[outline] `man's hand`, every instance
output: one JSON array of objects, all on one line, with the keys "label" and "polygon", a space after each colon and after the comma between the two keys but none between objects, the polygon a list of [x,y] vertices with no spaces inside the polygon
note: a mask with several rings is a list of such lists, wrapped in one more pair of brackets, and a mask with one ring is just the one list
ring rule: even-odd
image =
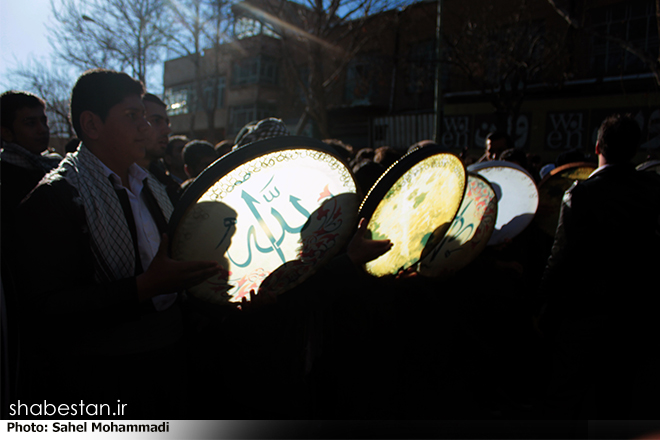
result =
[{"label": "man's hand", "polygon": [[363,217],[359,223],[358,230],[349,243],[347,249],[347,254],[350,260],[356,265],[360,266],[379,257],[391,249],[393,245],[389,239],[383,240],[372,240],[365,237],[367,230],[367,222]]},{"label": "man's hand", "polygon": [[396,280],[403,280],[415,278],[419,275],[415,268],[416,264],[415,266],[412,266],[405,270],[400,270],[395,277]]},{"label": "man's hand", "polygon": [[168,236],[163,234],[159,249],[147,271],[137,277],[138,298],[141,302],[158,295],[177,292],[196,285],[215,275],[221,271],[222,267],[215,261],[178,261],[171,258],[167,255],[168,243]]}]

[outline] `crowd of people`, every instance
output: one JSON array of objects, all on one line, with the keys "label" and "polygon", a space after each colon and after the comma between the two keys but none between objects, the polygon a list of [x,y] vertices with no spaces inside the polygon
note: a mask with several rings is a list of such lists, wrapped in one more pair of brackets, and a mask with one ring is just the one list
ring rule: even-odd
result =
[{"label": "crowd of people", "polygon": [[[615,115],[602,122],[594,152],[598,168],[590,178],[573,186],[565,195],[556,237],[544,235],[534,224],[506,244],[487,248],[472,263],[448,279],[426,278],[410,272],[376,279],[364,272],[362,265],[390,250],[390,240],[368,240],[364,221],[341,254],[300,285],[276,298],[254,295],[240,306],[211,306],[186,295],[186,289],[221,271],[218,261],[176,261],[168,255],[167,222],[184,190],[205,168],[232,149],[247,148],[256,140],[289,134],[282,122],[273,118],[249,123],[232,142],[211,143],[172,135],[165,104],[127,74],[97,68],[83,74],[72,89],[70,117],[77,136],[63,157],[48,152],[49,134],[44,101],[30,93],[10,91],[2,94],[2,264],[4,376],[3,401],[71,403],[81,401],[128,404],[123,415],[130,419],[519,419],[654,418],[658,407],[658,352],[655,340],[657,297],[654,272],[660,265],[660,176],[635,170],[632,160],[640,140],[640,129],[631,117]],[[390,147],[356,150],[337,139],[325,140],[352,170],[362,194],[402,155]],[[494,132],[488,137],[484,157],[464,161],[508,160],[520,164],[539,182],[549,168],[514,148],[507,133]],[[410,149],[423,148],[433,142],[424,140]]]}]

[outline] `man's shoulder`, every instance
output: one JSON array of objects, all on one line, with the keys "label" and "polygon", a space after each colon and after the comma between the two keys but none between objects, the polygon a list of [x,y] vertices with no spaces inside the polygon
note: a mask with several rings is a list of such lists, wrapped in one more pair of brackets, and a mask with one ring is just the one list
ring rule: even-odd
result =
[{"label": "man's shoulder", "polygon": [[579,182],[577,186],[588,189],[603,187],[615,187],[619,188],[634,187],[640,185],[647,185],[651,188],[656,187],[660,188],[660,177],[657,173],[642,171],[638,171],[631,165],[619,165],[608,167],[599,171],[585,180]]},{"label": "man's shoulder", "polygon": [[66,178],[66,172],[55,170],[44,176],[41,180],[20,205],[27,204],[42,203],[46,202],[51,203],[61,203],[66,200],[73,200],[77,193],[75,189]]}]

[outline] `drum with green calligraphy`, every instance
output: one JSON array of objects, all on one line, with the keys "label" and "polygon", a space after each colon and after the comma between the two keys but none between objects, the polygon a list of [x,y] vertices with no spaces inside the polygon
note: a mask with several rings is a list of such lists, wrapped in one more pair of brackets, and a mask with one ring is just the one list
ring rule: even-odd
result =
[{"label": "drum with green calligraphy", "polygon": [[291,136],[284,136],[256,142],[222,157],[202,173],[184,194],[170,221],[172,257],[182,261],[217,260],[223,268],[223,272],[190,289],[189,293],[198,299],[217,304],[238,302],[248,297],[251,290],[261,293],[281,294],[305,280],[337,254],[355,230],[357,209],[359,204],[354,178],[347,167],[329,146],[313,139]]}]

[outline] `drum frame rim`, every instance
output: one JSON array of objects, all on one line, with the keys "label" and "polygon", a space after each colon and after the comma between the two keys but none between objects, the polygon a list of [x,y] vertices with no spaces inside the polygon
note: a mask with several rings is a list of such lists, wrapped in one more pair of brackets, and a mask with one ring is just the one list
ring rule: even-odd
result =
[{"label": "drum frame rim", "polygon": [[550,171],[538,184],[539,188],[542,185],[552,177],[568,169],[574,168],[587,167],[593,167],[593,170],[597,169],[597,165],[591,162],[583,161],[578,162],[573,162],[559,166]]},{"label": "drum frame rim", "polygon": [[[455,218],[462,204],[467,186],[468,178],[468,171],[458,155],[438,145],[430,145],[410,151],[387,169],[372,186],[363,200],[358,211],[358,221],[364,218],[365,222],[369,223],[373,215],[387,193],[392,187],[402,176],[416,165],[427,158],[441,154],[446,154],[454,157],[461,165],[463,169],[463,191],[456,209],[452,216],[452,223]],[[415,262],[409,267],[413,267],[421,262],[421,253]]]},{"label": "drum frame rim", "polygon": [[173,242],[173,238],[181,221],[202,195],[220,179],[242,165],[259,157],[278,151],[294,150],[300,148],[318,151],[331,155],[345,166],[356,186],[357,194],[357,185],[355,177],[350,168],[332,146],[316,139],[302,136],[280,136],[261,140],[248,144],[230,152],[219,158],[206,168],[190,185],[182,194],[173,211],[168,224],[168,234],[170,238],[170,253]]},{"label": "drum frame rim", "polygon": [[660,160],[650,160],[643,162],[636,166],[636,170],[639,171],[645,171],[649,168],[653,167],[660,166]]},{"label": "drum frame rim", "polygon": [[[429,145],[409,152],[402,157],[389,167],[382,174],[369,190],[362,201],[358,210],[358,219],[364,218],[368,224],[376,209],[387,193],[398,180],[415,165],[425,159],[440,154],[447,154],[453,156],[462,164],[462,162],[458,156],[442,147],[433,145]],[[464,189],[467,182],[467,169],[463,166],[464,172]]]},{"label": "drum frame rim", "polygon": [[503,160],[496,160],[492,161],[488,161],[472,164],[465,168],[469,171],[478,173],[482,170],[488,168],[502,167],[509,168],[513,168],[525,173],[536,185],[536,181],[530,172],[526,169],[517,163]]}]

